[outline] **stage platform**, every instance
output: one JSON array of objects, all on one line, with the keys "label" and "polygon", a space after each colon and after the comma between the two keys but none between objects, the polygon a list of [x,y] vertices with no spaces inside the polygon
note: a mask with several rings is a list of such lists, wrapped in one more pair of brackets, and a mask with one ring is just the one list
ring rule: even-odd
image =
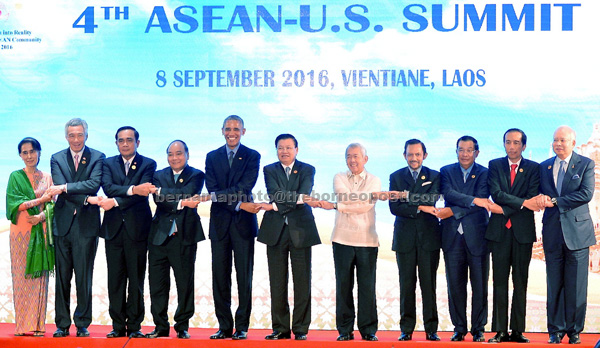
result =
[{"label": "stage platform", "polygon": [[[74,337],[76,328],[71,326],[71,336],[64,338],[53,338],[52,334],[55,329],[55,325],[46,325],[47,332],[44,338],[30,336],[14,337],[14,324],[4,323],[0,325],[0,347],[40,348],[151,348],[220,347],[268,348],[321,347],[399,347],[472,348],[491,344],[485,343],[473,343],[469,334],[464,342],[450,342],[451,332],[438,332],[442,340],[438,342],[432,342],[426,341],[424,332],[415,332],[412,341],[406,342],[398,342],[399,331],[380,331],[376,334],[379,338],[379,342],[371,342],[361,341],[359,332],[355,332],[356,340],[343,342],[336,342],[337,332],[326,330],[313,330],[309,332],[307,341],[284,340],[276,341],[265,341],[264,336],[272,332],[270,330],[251,330],[248,335],[248,339],[244,341],[222,340],[210,340],[209,336],[214,333],[216,329],[204,329],[192,328],[189,332],[192,338],[187,340],[176,338],[175,332],[171,329],[171,336],[167,338],[147,339],[143,338],[139,339],[117,338],[107,339],[106,335],[112,328],[108,326],[93,325],[89,327],[90,338],[80,338]],[[527,337],[532,341],[528,344],[508,343],[501,343],[502,348],[517,348],[552,347],[547,342],[548,337],[547,333],[526,333]],[[600,338],[600,334],[581,334],[582,344],[577,348],[592,348]],[[154,327],[143,327],[143,333],[151,332]],[[493,333],[486,333],[486,339],[492,338]],[[565,338],[562,343],[566,345],[569,341]]]}]

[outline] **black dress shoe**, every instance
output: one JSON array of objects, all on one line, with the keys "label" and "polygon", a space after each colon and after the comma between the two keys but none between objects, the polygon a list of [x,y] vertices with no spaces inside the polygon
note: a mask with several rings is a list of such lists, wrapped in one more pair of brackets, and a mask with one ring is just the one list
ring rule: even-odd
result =
[{"label": "black dress shoe", "polygon": [[181,331],[177,331],[177,338],[184,339],[189,339],[191,337],[188,332],[187,330],[179,330]]},{"label": "black dress shoe", "polygon": [[510,339],[512,342],[521,343],[527,343],[531,342],[523,335],[523,333],[516,331],[512,331],[511,336],[510,334]]},{"label": "black dress shoe", "polygon": [[454,333],[451,338],[451,341],[464,341],[465,335],[464,333],[454,332]]},{"label": "black dress shoe", "polygon": [[401,334],[398,339],[400,341],[408,341],[412,340],[412,332],[410,333],[405,332],[401,332]]},{"label": "black dress shoe", "polygon": [[280,332],[276,330],[275,329],[272,333],[266,336],[265,337],[266,340],[274,340],[285,339],[289,339],[291,338],[291,334],[290,332],[284,333],[286,332]]},{"label": "black dress shoe", "polygon": [[124,337],[126,336],[126,331],[124,330],[114,330],[114,329],[106,335],[107,338],[111,338]]},{"label": "black dress shoe", "polygon": [[562,340],[563,336],[561,333],[550,333],[548,343],[553,344],[560,344]]},{"label": "black dress shoe", "polygon": [[362,335],[362,339],[366,341],[378,341],[378,339],[376,335],[374,334],[364,334],[366,335]]},{"label": "black dress shoe", "polygon": [[579,344],[581,343],[580,336],[579,334],[572,334],[570,335],[569,336],[569,344]]},{"label": "black dress shoe", "polygon": [[232,335],[232,339],[235,340],[243,340],[247,339],[247,332],[245,331],[240,330],[236,330],[236,332]]},{"label": "black dress shoe", "polygon": [[495,343],[506,342],[510,340],[510,338],[507,332],[503,331],[500,331],[496,333],[496,335],[488,340],[488,343]]},{"label": "black dress shoe", "polygon": [[426,335],[426,340],[431,341],[440,341],[440,337],[438,336],[436,332],[427,332]]},{"label": "black dress shoe", "polygon": [[54,332],[53,337],[64,337],[69,336],[69,330],[67,327],[66,329],[60,328],[56,328],[58,329]]},{"label": "black dress shoe", "polygon": [[485,342],[484,332],[482,331],[478,331],[473,334],[473,342]]},{"label": "black dress shoe", "polygon": [[77,330],[76,337],[89,337],[90,335],[89,331],[84,327],[78,327]]},{"label": "black dress shoe", "polygon": [[132,331],[128,333],[128,337],[133,338],[143,338],[147,337],[139,330],[135,330],[137,331]]},{"label": "black dress shoe", "polygon": [[169,331],[165,331],[156,329],[145,335],[146,338],[152,338],[150,339],[161,337],[169,337]]},{"label": "black dress shoe", "polygon": [[217,332],[209,337],[211,339],[219,339],[232,338],[232,331],[220,330],[217,331]]},{"label": "black dress shoe", "polygon": [[298,333],[300,334],[295,334],[295,340],[303,340],[301,341],[307,340],[307,336],[306,334]]},{"label": "black dress shoe", "polygon": [[341,334],[337,337],[337,341],[345,341],[354,340],[354,333],[349,333],[347,334]]}]

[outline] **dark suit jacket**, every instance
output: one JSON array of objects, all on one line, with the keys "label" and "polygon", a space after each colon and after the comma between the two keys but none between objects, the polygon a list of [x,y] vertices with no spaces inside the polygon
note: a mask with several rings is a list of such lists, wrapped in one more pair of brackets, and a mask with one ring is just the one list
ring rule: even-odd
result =
[{"label": "dark suit jacket", "polygon": [[575,250],[586,248],[596,243],[593,225],[589,210],[588,203],[593,197],[595,184],[594,161],[586,157],[573,153],[565,174],[560,197],[555,187],[552,168],[554,163],[555,157],[550,158],[540,164],[540,192],[551,197],[557,198],[557,207],[546,208],[543,217],[543,244],[545,250],[555,250],[561,247],[563,237],[568,249]]},{"label": "dark suit jacket", "polygon": [[539,164],[524,158],[521,161],[516,173],[515,179],[512,188],[510,182],[510,167],[508,161],[508,157],[504,157],[489,161],[488,184],[490,193],[494,202],[502,207],[504,214],[492,214],[488,226],[485,238],[491,241],[499,242],[506,238],[506,232],[505,225],[510,217],[513,232],[516,239],[519,243],[532,243],[536,241],[536,237],[534,217],[534,212],[522,206],[524,201],[537,195],[539,191]]},{"label": "dark suit jacket", "polygon": [[153,183],[157,188],[160,187],[160,195],[154,195],[154,199],[157,207],[152,221],[149,242],[155,245],[161,245],[166,239],[171,230],[174,219],[177,227],[177,233],[181,236],[183,245],[190,245],[205,239],[205,237],[197,209],[186,207],[180,210],[176,209],[180,200],[193,196],[201,193],[205,176],[203,172],[188,165],[186,165],[175,184],[172,168],[168,167],[158,171],[154,174]]},{"label": "dark suit jacket", "polygon": [[276,204],[278,211],[268,211],[264,214],[257,240],[269,246],[277,245],[287,217],[290,237],[295,247],[302,248],[313,246],[321,243],[311,207],[306,204],[297,204],[298,198],[300,194],[310,195],[314,182],[315,168],[308,164],[296,160],[288,179],[280,162],[276,162],[263,168],[267,191],[271,202]]},{"label": "dark suit jacket", "polygon": [[86,204],[87,196],[96,196],[101,184],[103,160],[106,158],[104,154],[86,146],[76,173],[72,157],[69,148],[53,154],[51,158],[51,172],[53,181],[55,185],[67,184],[67,191],[59,195],[56,203],[54,216],[56,224],[52,234],[59,236],[64,236],[68,233],[77,210],[77,219],[82,235],[90,237],[98,236],[100,228],[100,214],[98,205]]},{"label": "dark suit jacket", "polygon": [[148,237],[152,215],[149,205],[148,197],[136,195],[127,196],[127,192],[130,186],[146,183],[152,183],[152,178],[157,166],[155,161],[136,153],[127,175],[125,177],[125,169],[121,154],[105,159],[103,167],[102,184],[103,190],[107,197],[116,199],[118,206],[111,209],[105,212],[101,228],[100,236],[108,240],[114,238],[123,224],[125,224],[126,230],[132,240],[139,241],[145,241]]},{"label": "dark suit jacket", "polygon": [[459,162],[442,167],[440,171],[441,177],[441,191],[444,197],[446,207],[450,207],[454,215],[446,219],[442,220],[442,250],[447,251],[453,244],[455,239],[459,236],[458,227],[461,222],[464,233],[464,239],[469,250],[473,255],[478,256],[484,255],[487,251],[487,245],[485,239],[485,233],[489,217],[487,210],[483,208],[471,204],[474,198],[489,198],[489,192],[487,182],[488,170],[475,162],[466,182],[463,182],[463,175]]},{"label": "dark suit jacket", "polygon": [[206,170],[206,185],[208,192],[214,192],[217,197],[217,202],[212,202],[210,215],[209,238],[219,240],[228,236],[230,225],[235,224],[237,230],[243,238],[250,239],[256,237],[258,230],[257,216],[243,210],[235,211],[238,202],[252,202],[253,200],[251,192],[258,178],[260,154],[253,150],[241,144],[230,168],[225,145],[207,154],[205,170]]},{"label": "dark suit jacket", "polygon": [[440,189],[440,178],[438,172],[423,166],[418,177],[416,182],[414,181],[409,167],[403,168],[395,172],[390,175],[390,191],[409,191],[409,196],[407,200],[390,200],[389,205],[391,213],[396,216],[394,227],[394,232],[392,250],[400,252],[407,252],[413,249],[417,245],[421,245],[424,250],[431,251],[439,250],[441,246],[441,227],[438,218],[430,214],[421,212],[417,213],[419,205],[434,206],[439,197]]}]

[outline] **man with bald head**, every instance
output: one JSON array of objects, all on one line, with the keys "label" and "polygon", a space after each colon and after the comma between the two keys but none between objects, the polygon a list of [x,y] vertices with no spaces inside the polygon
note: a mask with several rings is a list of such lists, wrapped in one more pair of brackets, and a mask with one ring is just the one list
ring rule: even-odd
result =
[{"label": "man with bald head", "polygon": [[556,155],[540,164],[540,194],[537,201],[539,207],[544,208],[542,236],[546,261],[547,281],[547,323],[549,335],[549,343],[560,343],[565,334],[569,337],[569,344],[577,344],[581,342],[579,336],[584,327],[587,302],[589,255],[589,246],[596,244],[593,225],[588,205],[593,196],[595,182],[594,171],[595,163],[590,159],[573,152],[576,142],[576,134],[569,126],[561,126],[555,131],[552,146]]}]

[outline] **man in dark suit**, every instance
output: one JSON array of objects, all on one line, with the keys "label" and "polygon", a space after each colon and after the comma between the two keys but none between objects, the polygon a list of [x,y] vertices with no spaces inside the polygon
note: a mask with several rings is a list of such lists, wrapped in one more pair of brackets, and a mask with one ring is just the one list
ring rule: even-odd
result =
[{"label": "man in dark suit", "polygon": [[[292,134],[281,134],[274,140],[279,161],[264,167],[264,174],[267,191],[271,201],[262,205],[265,212],[258,235],[258,242],[266,243],[271,297],[271,310],[273,333],[264,337],[268,340],[290,338],[293,330],[296,340],[306,340],[311,318],[311,247],[321,243],[312,212],[311,207],[319,204],[308,199],[314,183],[315,167],[297,160],[298,142]],[[294,306],[291,329],[290,326],[290,312],[288,300],[288,258],[291,262],[294,287]]]},{"label": "man in dark suit", "polygon": [[[239,116],[231,115],[224,120],[222,133],[226,141],[225,145],[207,154],[206,161],[206,186],[212,200],[209,229],[209,237],[211,241],[212,261],[213,293],[216,314],[219,324],[219,330],[209,338],[214,339],[222,339],[230,337],[234,339],[246,339],[250,318],[252,302],[252,282],[254,251],[254,240],[258,231],[256,214],[260,209],[260,204],[254,203],[251,190],[257,182],[260,158],[259,153],[241,144],[240,141],[246,130],[243,121]],[[232,253],[234,257],[238,289],[238,308],[235,313],[235,323],[231,310],[231,289]],[[237,331],[232,335],[234,326]]]},{"label": "man in dark suit", "polygon": [[168,337],[170,329],[167,312],[169,299],[170,281],[170,269],[172,267],[177,289],[178,305],[174,317],[174,327],[178,338],[189,339],[189,319],[194,315],[194,280],[197,243],[205,238],[196,207],[200,202],[198,195],[201,191],[204,183],[204,172],[187,165],[189,154],[187,145],[182,140],[174,140],[167,148],[169,166],[155,173],[153,183],[156,188],[154,197],[157,207],[152,223],[149,239],[149,279],[151,303],[151,311],[156,327],[153,331],[146,335],[147,338]]},{"label": "man in dark suit", "polygon": [[439,173],[424,166],[423,161],[427,158],[426,146],[419,139],[411,139],[405,142],[404,153],[408,166],[397,171],[390,175],[390,191],[408,191],[408,197],[404,199],[390,200],[389,204],[391,213],[396,216],[392,249],[395,253],[399,272],[400,292],[400,326],[401,330],[400,341],[410,341],[416,324],[416,294],[417,268],[423,303],[423,319],[427,340],[434,341],[440,341],[437,331],[439,324],[436,300],[436,280],[440,254],[441,242],[441,228],[436,213],[435,203],[439,199],[440,181]]},{"label": "man in dark suit", "polygon": [[547,274],[547,316],[549,337],[549,343],[560,343],[565,334],[569,336],[569,344],[581,343],[579,335],[584,328],[587,300],[589,257],[589,247],[596,243],[592,219],[590,215],[588,204],[593,197],[595,182],[595,161],[573,152],[576,142],[575,132],[567,126],[561,126],[554,132],[553,149],[556,155],[540,164],[540,191],[542,195],[538,197],[538,207],[545,207],[542,232]]},{"label": "man in dark suit", "polygon": [[[487,181],[488,169],[474,162],[479,153],[479,147],[476,139],[467,135],[458,139],[457,146],[458,163],[441,167],[441,191],[445,200],[445,208],[440,209],[437,216],[442,219],[442,246],[446,268],[450,316],[455,329],[451,341],[463,341],[468,330],[466,314],[467,300],[467,283],[470,277],[472,294],[471,319],[471,332],[474,342],[484,342],[484,327],[487,322],[487,292],[489,269],[489,254],[485,238],[485,234],[488,221],[488,210],[492,210],[493,204],[489,200]],[[501,208],[496,205],[493,212],[501,213]]]},{"label": "man in dark suit", "polygon": [[139,133],[133,127],[125,126],[118,129],[115,137],[118,150],[120,154],[106,159],[103,166],[102,186],[107,198],[101,199],[99,205],[105,210],[100,236],[104,237],[108,272],[109,313],[113,322],[113,330],[107,334],[108,338],[129,336],[135,338],[145,337],[140,330],[145,313],[144,304],[144,285],[148,237],[152,217],[147,196],[153,188],[152,179],[156,166],[156,162],[137,153],[139,142]]},{"label": "man in dark suit", "polygon": [[[522,153],[526,147],[527,137],[521,129],[511,128],[504,133],[504,146],[507,156],[489,161],[488,184],[490,193],[495,203],[503,209],[501,214],[492,213],[485,236],[492,255],[493,275],[493,305],[492,330],[497,334],[487,342],[494,343],[510,341],[524,343],[530,342],[523,334],[525,330],[526,297],[529,266],[532,254],[532,246],[536,239],[534,211],[539,209],[535,203],[539,188],[539,164],[523,158]],[[510,320],[511,335],[508,335],[509,277],[512,268],[513,293]]]},{"label": "man in dark suit", "polygon": [[105,154],[85,146],[88,135],[88,125],[83,119],[75,118],[65,124],[65,135],[70,147],[51,156],[51,172],[54,185],[51,189],[51,195],[59,194],[55,207],[55,220],[56,226],[54,230],[56,255],[56,281],[55,320],[57,328],[53,337],[68,337],[71,323],[70,313],[70,297],[71,281],[74,271],[77,297],[77,305],[73,317],[78,337],[89,337],[87,328],[92,320],[92,277],[100,227],[100,214],[97,193],[101,184],[103,162]]}]

